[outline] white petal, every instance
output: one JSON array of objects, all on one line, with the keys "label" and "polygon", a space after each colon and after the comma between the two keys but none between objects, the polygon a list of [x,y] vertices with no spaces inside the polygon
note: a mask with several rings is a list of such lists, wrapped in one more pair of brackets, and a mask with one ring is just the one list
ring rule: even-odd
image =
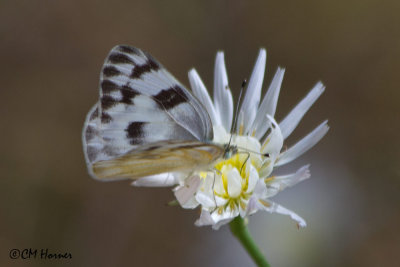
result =
[{"label": "white petal", "polygon": [[259,203],[258,199],[262,199],[266,198],[267,194],[267,188],[265,183],[263,179],[259,179],[257,182],[252,195],[247,205],[246,212],[246,216],[247,216],[256,212],[259,208],[260,203]]},{"label": "white petal", "polygon": [[228,79],[225,65],[224,56],[224,52],[218,52],[216,58],[215,64],[214,79],[214,103],[217,115],[219,115],[221,124],[223,125],[226,131],[230,132],[232,123],[233,113],[233,101],[232,94],[229,88],[228,83]]},{"label": "white petal", "polygon": [[[254,68],[248,84],[246,93],[240,110],[239,117],[239,122],[243,122],[244,130],[243,134],[247,133],[255,118],[260,101],[262,85],[264,76],[266,60],[266,50],[261,48]],[[238,123],[238,129],[242,126]]]},{"label": "white petal", "polygon": [[275,159],[279,154],[282,148],[283,144],[283,138],[280,127],[278,125],[276,121],[270,115],[266,115],[266,116],[268,120],[269,127],[271,130],[270,134],[267,136],[261,148],[262,153],[268,153],[271,159]]},{"label": "white petal", "polygon": [[271,159],[272,160],[266,160],[263,165],[259,172],[259,177],[262,178],[266,178],[270,176],[273,170],[274,166],[273,162],[275,161]]},{"label": "white petal", "polygon": [[200,217],[197,221],[196,219],[195,225],[198,226],[213,225],[215,224],[209,212],[204,210],[202,210],[200,216]]},{"label": "white petal", "polygon": [[251,197],[249,200],[248,204],[247,205],[246,212],[246,216],[248,216],[254,213],[258,210],[257,205],[258,199],[255,197]]},{"label": "white petal", "polygon": [[[211,209],[211,210],[215,208],[215,206],[221,206],[226,204],[227,200],[223,198],[214,195],[214,190],[220,194],[224,194],[226,192],[225,191],[222,184],[222,180],[220,176],[215,173],[211,173],[213,174],[208,174],[205,180],[199,189],[196,194],[196,199],[203,207],[204,208]],[[216,185],[215,181],[218,181],[219,186],[218,190],[220,191],[216,190]]]},{"label": "white petal", "polygon": [[264,198],[267,192],[267,188],[265,183],[262,178],[257,181],[257,183],[254,190],[253,195],[254,196],[257,198]]},{"label": "white petal", "polygon": [[195,198],[196,197],[193,197],[189,199],[185,204],[186,205],[181,205],[182,208],[187,209],[194,209],[198,207],[199,205],[199,204]]},{"label": "white petal", "polygon": [[270,198],[274,196],[280,192],[280,188],[279,184],[275,183],[276,184],[271,184],[267,186],[267,193],[265,198]]},{"label": "white petal", "polygon": [[174,189],[174,193],[176,198],[181,206],[184,208],[193,208],[197,207],[196,202],[190,201],[194,199],[194,196],[200,186],[201,182],[201,180],[199,176],[195,175],[190,177],[185,180],[185,184]]},{"label": "white petal", "polygon": [[143,177],[131,183],[131,185],[141,187],[166,187],[174,185],[178,183],[178,181],[176,178],[173,173],[165,173],[161,174]]},{"label": "white petal", "polygon": [[200,216],[200,217],[195,223],[196,226],[203,226],[212,225],[213,230],[218,230],[221,226],[230,222],[234,217],[230,217],[228,213],[223,213],[223,215],[219,215],[215,212],[211,215],[209,211],[203,210],[202,209]]},{"label": "white petal", "polygon": [[276,176],[272,182],[273,183],[278,183],[280,186],[280,190],[282,190],[286,188],[294,185],[302,181],[308,179],[311,175],[310,176],[309,166],[311,165],[305,165],[296,171],[296,173],[290,174],[288,175]]},{"label": "white petal", "polygon": [[267,201],[272,205],[268,208],[265,208],[266,211],[273,213],[277,213],[285,215],[289,215],[292,220],[296,221],[298,227],[306,227],[307,225],[306,221],[302,218],[296,213],[273,202]]},{"label": "white petal", "polygon": [[296,127],[302,118],[308,110],[312,105],[325,90],[325,86],[319,81],[314,87],[307,95],[306,97],[302,99],[290,113],[281,121],[279,125],[281,129],[284,139],[288,137]]},{"label": "white petal", "polygon": [[231,198],[234,198],[239,196],[241,192],[242,188],[241,183],[241,177],[238,170],[236,168],[232,168],[227,174],[228,186],[228,193]]},{"label": "white petal", "polygon": [[283,138],[279,127],[275,120],[271,116],[267,115],[268,120],[269,118],[269,123],[271,131],[269,135],[265,139],[262,146],[261,151],[263,153],[268,153],[269,157],[265,158],[265,159],[259,172],[259,176],[262,178],[268,177],[272,173],[274,166],[276,160],[279,155],[283,145]]},{"label": "white petal", "polygon": [[327,132],[329,130],[329,126],[327,125],[327,121],[324,121],[310,133],[286,151],[282,153],[281,154],[278,159],[275,165],[276,166],[284,165],[285,164],[295,159],[304,153],[317,143]]},{"label": "white petal", "polygon": [[[281,206],[282,205],[276,204],[277,203],[264,199],[266,200],[260,200],[263,202],[257,201],[256,205],[258,210],[263,210],[267,211],[271,213],[277,213],[285,215],[289,215],[292,220],[296,221],[297,227],[306,227],[307,225],[306,221],[302,218],[296,213],[288,209]],[[265,204],[260,204],[263,203]]]},{"label": "white petal", "polygon": [[260,141],[254,137],[250,136],[235,136],[234,138],[234,142],[239,145],[239,149],[242,150],[244,151],[242,152],[251,151],[260,151],[261,148]]},{"label": "white petal", "polygon": [[299,169],[296,173],[282,176],[271,177],[271,181],[267,182],[267,193],[264,198],[270,198],[274,196],[283,190],[287,187],[292,186],[310,177],[309,166],[310,165],[306,165]]},{"label": "white petal", "polygon": [[260,180],[259,177],[257,170],[251,165],[249,165],[250,167],[250,173],[248,181],[248,187],[246,192],[248,193],[254,191],[256,185],[259,180]]},{"label": "white petal", "polygon": [[[225,190],[224,184],[222,180],[222,178],[220,174],[215,174],[213,178],[214,179],[213,184],[214,191],[218,194],[222,195],[226,193]],[[223,166],[223,168],[228,168],[228,166]]]},{"label": "white petal", "polygon": [[209,114],[213,125],[219,125],[221,124],[220,117],[216,112],[213,105],[210,97],[204,84],[195,69],[191,69],[188,74],[189,80],[192,90],[194,94],[200,101],[206,109],[208,113]]},{"label": "white petal", "polygon": [[221,214],[216,211],[214,211],[211,215],[212,218],[215,223],[215,225],[213,225],[213,229],[216,230],[218,230],[220,226],[221,226],[228,223],[232,220],[237,216],[239,215],[239,210],[237,209],[231,210],[229,206],[221,213]]},{"label": "white petal", "polygon": [[202,205],[203,209],[205,208],[209,210],[213,210],[216,206],[221,206],[226,204],[227,200],[220,197],[214,195],[215,182],[215,179],[219,179],[221,180],[220,176],[214,174],[212,175],[208,175],[205,181],[197,192],[196,195],[196,201],[200,203]]},{"label": "white petal", "polygon": [[214,126],[213,129],[214,134],[213,143],[224,144],[226,144],[230,138],[231,134],[225,130],[225,128],[221,125],[217,125],[219,126]]},{"label": "white petal", "polygon": [[214,225],[212,227],[213,230],[219,230],[220,227],[231,222],[234,218],[230,218],[222,220],[219,221]]},{"label": "white petal", "polygon": [[201,204],[203,208],[210,209],[210,210],[214,209],[216,205],[215,202],[216,202],[213,197],[213,196],[205,192],[199,191],[198,193],[197,191],[196,198],[197,202]]},{"label": "white petal", "polygon": [[268,121],[265,115],[267,114],[274,117],[278,100],[278,98],[283,78],[285,70],[279,67],[274,77],[264,98],[257,112],[257,114],[252,126],[251,129],[256,131],[255,135],[257,139],[261,139],[264,135],[268,127]]}]

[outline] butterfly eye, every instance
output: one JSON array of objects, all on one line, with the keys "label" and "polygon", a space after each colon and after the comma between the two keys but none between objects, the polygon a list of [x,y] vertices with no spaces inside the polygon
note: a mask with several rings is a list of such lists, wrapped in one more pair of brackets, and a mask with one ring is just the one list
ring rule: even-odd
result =
[{"label": "butterfly eye", "polygon": [[232,146],[229,144],[225,144],[224,147],[224,152],[223,157],[224,159],[228,159],[232,157],[234,155],[238,153],[238,151],[237,146]]},{"label": "butterfly eye", "polygon": [[227,147],[224,152],[223,157],[225,159],[229,159],[232,155],[232,154],[231,150]]}]

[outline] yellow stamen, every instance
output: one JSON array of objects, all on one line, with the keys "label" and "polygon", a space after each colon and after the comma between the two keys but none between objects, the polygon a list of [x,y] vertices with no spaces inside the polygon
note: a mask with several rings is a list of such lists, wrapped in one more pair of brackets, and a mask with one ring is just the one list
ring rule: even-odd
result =
[{"label": "yellow stamen", "polygon": [[239,135],[243,135],[244,128],[244,124],[242,123],[241,122],[239,129]]},{"label": "yellow stamen", "polygon": [[244,201],[240,200],[239,204],[240,202],[240,205],[241,209],[242,207],[242,210],[245,210],[246,208],[246,203]]},{"label": "yellow stamen", "polygon": [[223,207],[219,207],[217,213],[218,211],[218,213],[220,216],[223,212],[224,207],[223,209]]},{"label": "yellow stamen", "polygon": [[206,172],[200,172],[199,176],[201,177],[199,178],[205,179],[206,178],[208,173]]},{"label": "yellow stamen", "polygon": [[270,137],[268,137],[263,144],[261,148],[261,151],[264,151],[266,147],[270,141]]},{"label": "yellow stamen", "polygon": [[270,203],[265,201],[261,199],[257,200],[263,205],[266,207],[270,207],[272,205]]},{"label": "yellow stamen", "polygon": [[228,181],[227,177],[225,173],[222,173],[221,177],[225,193],[228,193]]},{"label": "yellow stamen", "polygon": [[275,176],[270,176],[272,177],[265,178],[264,181],[266,183],[273,182],[271,181],[275,180]]}]

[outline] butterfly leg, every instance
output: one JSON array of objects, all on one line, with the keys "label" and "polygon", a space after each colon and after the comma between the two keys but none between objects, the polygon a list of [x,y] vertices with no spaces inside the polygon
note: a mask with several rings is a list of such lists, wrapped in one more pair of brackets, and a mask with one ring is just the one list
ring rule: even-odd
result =
[{"label": "butterfly leg", "polygon": [[213,195],[215,206],[215,208],[210,212],[213,213],[217,208],[217,204],[216,200],[214,186],[215,188],[215,178],[216,172],[220,173],[218,174],[222,176],[222,174],[218,169],[214,168],[213,173],[213,182],[212,189]]},{"label": "butterfly leg", "polygon": [[246,153],[247,155],[247,157],[242,166],[240,170],[240,176],[242,173],[243,167],[244,167],[250,157],[250,153],[248,152],[243,152],[241,153]]}]

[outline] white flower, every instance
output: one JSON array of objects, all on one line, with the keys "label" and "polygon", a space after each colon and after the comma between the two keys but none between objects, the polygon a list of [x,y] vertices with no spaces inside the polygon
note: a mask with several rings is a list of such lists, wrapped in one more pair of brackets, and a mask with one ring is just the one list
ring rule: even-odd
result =
[{"label": "white flower", "polygon": [[194,94],[201,102],[207,110],[213,124],[214,136],[213,143],[236,145],[239,152],[228,159],[218,162],[213,169],[195,173],[186,179],[180,174],[164,174],[146,180],[142,179],[136,181],[134,185],[166,185],[179,184],[174,190],[176,198],[183,208],[194,208],[200,205],[201,209],[201,216],[196,222],[196,226],[211,225],[216,229],[227,223],[237,216],[246,217],[260,210],[288,215],[302,227],[306,226],[305,221],[295,213],[271,201],[270,198],[287,187],[294,185],[310,177],[309,165],[304,166],[295,173],[283,176],[272,176],[275,167],[286,164],[297,158],[317,143],[328,131],[327,121],[323,122],[310,133],[287,150],[282,150],[284,140],[291,134],[307,111],[323,92],[325,88],[319,81],[303,100],[278,124],[274,118],[279,93],[285,69],[278,68],[266,94],[260,104],[266,59],[266,51],[261,49],[251,76],[249,80],[242,104],[238,112],[237,125],[234,134],[230,133],[233,122],[233,99],[229,87],[223,52],[218,52],[215,64],[214,93],[212,101],[201,79],[194,69],[189,71],[189,80]]}]

